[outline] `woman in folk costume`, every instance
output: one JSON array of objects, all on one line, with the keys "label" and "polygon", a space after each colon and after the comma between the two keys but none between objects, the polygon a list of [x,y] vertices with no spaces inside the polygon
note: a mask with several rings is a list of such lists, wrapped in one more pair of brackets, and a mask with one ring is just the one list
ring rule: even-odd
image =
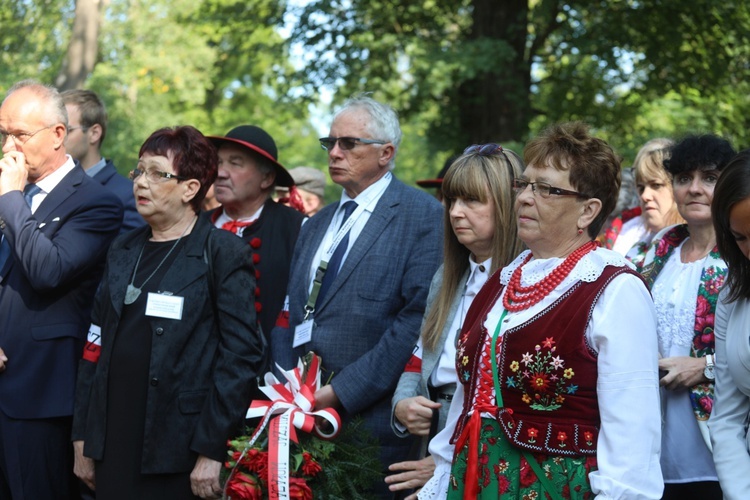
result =
[{"label": "woman in folk costume", "polygon": [[659,462],[660,429],[655,311],[646,286],[621,255],[601,248],[593,241],[616,201],[620,182],[620,162],[608,144],[590,135],[584,123],[554,125],[526,146],[524,154],[527,167],[515,183],[518,236],[530,249],[488,280],[469,310],[458,341],[456,365],[460,383],[455,398],[464,407],[453,436],[456,450],[448,493],[448,499],[642,498],[659,499],[663,486]]},{"label": "woman in folk costume", "polygon": [[[433,277],[417,350],[401,376],[393,398],[393,414],[392,425],[397,435],[404,436],[413,435],[421,437],[420,460],[392,464],[389,469],[395,473],[386,478],[392,492],[426,485],[419,495],[420,499],[445,498],[454,446],[449,442],[460,410],[460,403],[450,413],[452,397],[458,382],[455,367],[455,341],[464,318],[475,296],[490,275],[513,260],[524,248],[518,239],[513,206],[514,200],[513,181],[523,171],[523,161],[517,154],[496,144],[469,146],[446,172],[442,184],[443,199],[446,205],[444,216],[444,262]],[[429,456],[424,456],[429,440]]]},{"label": "woman in folk costume", "polygon": [[713,407],[714,317],[719,291],[725,279],[727,268],[718,251],[711,210],[715,186],[723,169],[736,153],[726,140],[712,135],[686,137],[673,147],[665,166],[672,176],[674,195],[680,214],[688,223],[667,228],[656,235],[646,256],[642,272],[652,291],[658,319],[657,332],[660,356],[662,415],[663,419],[661,464],[665,483],[665,499],[699,498],[722,499],[706,426]]}]

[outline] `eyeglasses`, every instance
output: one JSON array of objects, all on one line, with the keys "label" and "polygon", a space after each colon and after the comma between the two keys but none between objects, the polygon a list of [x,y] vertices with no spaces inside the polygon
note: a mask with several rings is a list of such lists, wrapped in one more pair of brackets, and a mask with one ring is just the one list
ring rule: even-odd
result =
[{"label": "eyeglasses", "polygon": [[130,172],[129,176],[131,180],[135,180],[143,174],[149,183],[161,183],[171,179],[175,179],[179,181],[185,181],[189,178],[180,176],[179,175],[165,172],[154,169],[146,170],[136,168]]},{"label": "eyeglasses", "polygon": [[72,126],[67,128],[68,133],[69,133],[75,130],[82,130],[80,131],[85,132],[91,127],[79,126]]},{"label": "eyeglasses", "polygon": [[550,195],[565,196],[575,196],[587,199],[591,197],[587,195],[579,192],[554,187],[547,183],[543,182],[531,182],[521,179],[513,179],[513,188],[516,194],[519,194],[525,190],[527,186],[531,186],[533,194],[539,193],[542,198],[549,198]]},{"label": "eyeglasses", "polygon": [[54,124],[42,128],[37,130],[33,132],[29,132],[11,133],[4,130],[0,130],[0,144],[5,144],[5,143],[9,136],[17,144],[24,144],[30,140],[34,136],[40,132],[55,126]]},{"label": "eyeglasses", "polygon": [[331,151],[335,146],[338,141],[340,149],[345,151],[353,149],[358,143],[365,144],[387,144],[387,141],[376,140],[352,137],[325,137],[318,139],[322,148],[327,151]]},{"label": "eyeglasses", "polygon": [[490,156],[496,154],[502,154],[504,151],[503,147],[497,144],[493,143],[487,143],[489,144],[477,145],[472,145],[468,147],[464,150],[463,154],[468,154],[472,153],[477,154],[481,156]]}]

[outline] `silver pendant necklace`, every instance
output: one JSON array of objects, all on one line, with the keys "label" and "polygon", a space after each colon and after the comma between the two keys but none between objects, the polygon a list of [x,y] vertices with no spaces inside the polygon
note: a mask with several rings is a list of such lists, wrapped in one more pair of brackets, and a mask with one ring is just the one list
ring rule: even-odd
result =
[{"label": "silver pendant necklace", "polygon": [[173,245],[165,256],[154,270],[139,287],[134,287],[134,281],[142,255],[145,248],[145,241],[140,252],[132,276],[131,281],[127,286],[124,301],[124,305],[132,305],[138,298],[141,295],[143,286],[152,278],[164,263],[172,252],[177,246],[186,233],[189,228],[192,227],[197,217],[192,223],[187,225],[183,232]]}]

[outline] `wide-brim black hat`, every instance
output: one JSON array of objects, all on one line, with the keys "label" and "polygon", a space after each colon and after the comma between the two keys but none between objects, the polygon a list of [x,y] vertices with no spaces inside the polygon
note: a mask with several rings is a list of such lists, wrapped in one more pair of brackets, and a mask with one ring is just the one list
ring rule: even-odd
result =
[{"label": "wide-brim black hat", "polygon": [[274,165],[276,173],[275,184],[278,186],[290,187],[294,185],[294,181],[290,174],[278,161],[278,157],[277,148],[274,140],[266,131],[259,127],[251,125],[242,125],[232,129],[224,136],[206,136],[218,148],[224,144],[236,144],[242,146],[267,159]]}]

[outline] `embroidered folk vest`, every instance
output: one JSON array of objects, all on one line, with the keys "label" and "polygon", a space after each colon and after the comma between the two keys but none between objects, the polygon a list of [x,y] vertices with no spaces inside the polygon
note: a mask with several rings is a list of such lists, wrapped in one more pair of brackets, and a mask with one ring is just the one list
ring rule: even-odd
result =
[{"label": "embroidered folk vest", "polygon": [[[496,355],[503,407],[495,409],[495,416],[508,440],[517,447],[539,453],[574,456],[595,454],[600,423],[597,394],[597,356],[587,343],[585,332],[597,300],[609,282],[622,273],[638,274],[625,267],[607,266],[597,280],[591,283],[579,281],[549,307],[541,311],[526,322],[505,332],[499,343]],[[486,284],[470,308],[458,344],[457,368],[459,379],[466,387],[462,413],[451,441],[461,435],[477,391],[493,390],[487,386],[488,377],[479,374],[480,357],[489,333],[484,325],[487,316],[501,295],[503,288],[496,273]]]}]

